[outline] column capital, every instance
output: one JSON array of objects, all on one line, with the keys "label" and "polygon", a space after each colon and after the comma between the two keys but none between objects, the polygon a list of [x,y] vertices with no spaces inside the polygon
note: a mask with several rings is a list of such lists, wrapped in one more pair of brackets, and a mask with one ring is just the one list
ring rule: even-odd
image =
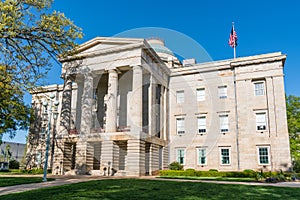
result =
[{"label": "column capital", "polygon": [[142,70],[142,66],[140,65],[135,65],[131,67],[133,68],[131,69],[136,70]]},{"label": "column capital", "polygon": [[108,73],[118,73],[117,70],[118,69],[108,69],[108,71],[107,69]]}]

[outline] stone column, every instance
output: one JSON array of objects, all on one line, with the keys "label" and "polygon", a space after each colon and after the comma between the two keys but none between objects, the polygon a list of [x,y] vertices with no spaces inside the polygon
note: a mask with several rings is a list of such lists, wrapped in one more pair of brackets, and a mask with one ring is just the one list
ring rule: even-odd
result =
[{"label": "stone column", "polygon": [[160,138],[164,139],[162,138],[164,138],[164,134],[165,126],[164,128],[165,114],[164,110],[165,104],[165,88],[162,84],[161,89],[161,94],[160,99],[161,97],[160,112]]},{"label": "stone column", "polygon": [[70,127],[71,123],[71,112],[72,90],[72,81],[70,78],[70,76],[66,76],[64,81],[64,85],[62,97],[62,101],[60,102],[63,102],[61,106],[61,126],[66,129],[68,130],[72,127]]},{"label": "stone column", "polygon": [[81,118],[80,133],[81,137],[79,139],[76,144],[76,169],[78,174],[85,174],[87,170],[86,161],[86,151],[87,147],[86,138],[90,133],[91,126],[92,122],[92,116],[93,94],[93,78],[91,73],[89,72],[85,72],[84,75],[83,92],[81,102]]},{"label": "stone column", "polygon": [[139,138],[142,131],[142,98],[143,78],[143,71],[141,67],[142,66],[134,66],[133,69],[132,89],[132,95],[130,101],[130,109],[131,129],[131,133]]},{"label": "stone column", "polygon": [[116,71],[117,70],[109,70],[108,87],[108,94],[107,103],[106,128],[106,132],[116,132],[117,120],[117,101],[118,83],[118,75]]},{"label": "stone column", "polygon": [[92,115],[93,95],[93,78],[91,73],[85,73],[84,76],[84,81],[83,92],[81,102],[82,100],[81,107],[81,119],[80,134],[82,135],[86,135],[90,133],[90,130],[92,122]]},{"label": "stone column", "polygon": [[156,104],[155,100],[156,96],[156,83],[155,79],[152,74],[150,77],[149,96],[148,94],[149,102],[149,135],[155,135],[156,123],[155,117],[156,115],[155,108],[156,110]]},{"label": "stone column", "polygon": [[163,122],[162,124],[163,128],[162,139],[166,140],[168,139],[167,136],[168,125],[167,121],[168,119],[168,92],[167,88],[164,87],[163,100],[163,115],[164,113]]}]

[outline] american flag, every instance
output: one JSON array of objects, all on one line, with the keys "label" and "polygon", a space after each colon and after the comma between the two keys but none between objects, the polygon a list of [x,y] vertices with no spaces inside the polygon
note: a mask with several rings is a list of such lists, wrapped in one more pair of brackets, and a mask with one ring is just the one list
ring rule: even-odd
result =
[{"label": "american flag", "polygon": [[238,38],[236,33],[234,29],[234,26],[232,26],[232,27],[229,39],[228,44],[233,48],[237,46],[237,42]]}]

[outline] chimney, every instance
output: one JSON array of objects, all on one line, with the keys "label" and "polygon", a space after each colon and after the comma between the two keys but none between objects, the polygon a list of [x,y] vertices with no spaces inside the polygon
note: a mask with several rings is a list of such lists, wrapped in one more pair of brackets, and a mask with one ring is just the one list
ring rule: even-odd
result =
[{"label": "chimney", "polygon": [[191,66],[196,64],[196,60],[193,58],[189,59],[187,59],[183,60],[183,66],[186,67]]}]

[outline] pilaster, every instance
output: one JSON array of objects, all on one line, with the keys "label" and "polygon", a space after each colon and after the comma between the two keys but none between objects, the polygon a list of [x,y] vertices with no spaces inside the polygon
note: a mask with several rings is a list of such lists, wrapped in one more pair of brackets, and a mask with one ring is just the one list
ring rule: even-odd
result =
[{"label": "pilaster", "polygon": [[[112,140],[104,140],[103,142],[102,140],[101,151],[101,166],[100,170],[104,170],[105,173],[108,174],[108,169],[113,167],[113,161],[114,145]],[[106,171],[103,169],[106,168]]]},{"label": "pilaster", "polygon": [[145,141],[143,141],[138,139],[134,139],[132,140],[128,140],[128,144],[127,149],[128,153],[126,165],[126,169],[127,173],[126,175],[132,176],[136,176],[145,175]]}]

